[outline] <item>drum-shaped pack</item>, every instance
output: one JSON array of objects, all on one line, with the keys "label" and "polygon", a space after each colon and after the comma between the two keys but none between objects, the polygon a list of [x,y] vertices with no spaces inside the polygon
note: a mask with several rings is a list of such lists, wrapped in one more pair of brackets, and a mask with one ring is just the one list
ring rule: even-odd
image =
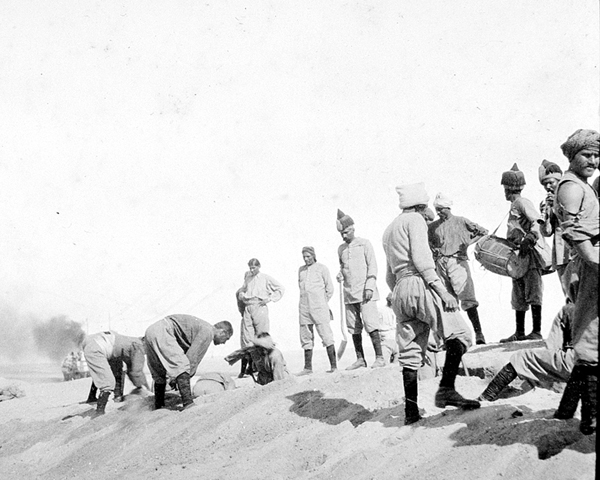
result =
[{"label": "drum-shaped pack", "polygon": [[523,258],[518,255],[518,247],[504,238],[497,237],[493,235],[486,235],[479,240],[476,244],[474,253],[475,257],[482,265],[486,269],[494,273],[516,279],[523,277],[529,268],[530,257],[529,255]]}]

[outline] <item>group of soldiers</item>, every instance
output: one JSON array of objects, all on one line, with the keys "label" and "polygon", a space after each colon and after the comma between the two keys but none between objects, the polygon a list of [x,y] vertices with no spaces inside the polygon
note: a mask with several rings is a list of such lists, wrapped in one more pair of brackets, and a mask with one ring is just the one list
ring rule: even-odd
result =
[{"label": "group of soldiers", "polygon": [[[543,274],[556,270],[565,294],[565,304],[555,318],[546,348],[525,350],[513,356],[478,399],[466,399],[454,389],[461,358],[473,343],[471,331],[458,310],[466,311],[478,344],[485,344],[467,253],[468,247],[489,233],[475,222],[452,214],[452,201],[440,192],[432,203],[439,218],[427,207],[430,199],[422,183],[397,186],[400,213],[385,230],[381,241],[386,256],[387,310],[376,307],[380,298],[377,286],[378,269],[371,241],[356,236],[353,218],[338,209],[336,225],[343,241],[338,250],[340,271],[336,278],[342,285],[345,326],[352,339],[357,360],[346,369],[351,370],[367,367],[362,340],[363,329],[368,333],[376,357],[370,368],[379,368],[397,360],[402,368],[405,402],[405,424],[413,424],[421,419],[418,403],[418,372],[425,362],[428,348],[432,342],[445,350],[445,360],[435,402],[437,407],[479,408],[482,401],[493,401],[516,376],[541,385],[545,381],[568,381],[555,418],[572,418],[581,398],[581,431],[587,434],[595,431],[598,352],[598,263],[599,213],[597,189],[587,183],[598,167],[599,134],[591,130],[577,130],[561,147],[570,164],[564,174],[558,165],[543,161],[538,176],[548,193],[539,210],[521,195],[526,179],[516,165],[502,174],[501,183],[510,208],[506,238],[518,249],[518,256],[530,260],[524,276],[512,280],[511,306],[515,312],[516,332],[501,342],[541,339]],[[88,400],[98,402],[97,412],[102,413],[112,390],[117,401],[122,398],[122,362],[127,363],[127,373],[136,387],[146,386],[142,373],[144,350],[154,383],[155,408],[163,407],[167,381],[179,389],[184,409],[194,404],[189,384],[210,343],[223,344],[234,334],[229,321],[213,325],[190,315],[171,315],[149,326],[142,339],[105,332],[87,337],[84,349],[94,383]],[[250,259],[242,287],[235,294],[241,316],[240,349],[225,358],[231,364],[241,360],[241,377],[258,372],[258,383],[263,384],[289,376],[284,359],[270,335],[268,303],[280,301],[285,291],[281,283],[260,271],[261,263],[256,258]],[[331,374],[338,368],[331,324],[332,317],[328,304],[335,290],[328,267],[318,262],[314,247],[302,248],[303,266],[299,268],[299,339],[304,352],[304,367],[298,375],[311,375],[316,330],[328,355]],[[525,313],[532,309],[532,331],[525,334]],[[549,247],[546,237],[554,237]],[[101,392],[96,400],[96,386]]]}]

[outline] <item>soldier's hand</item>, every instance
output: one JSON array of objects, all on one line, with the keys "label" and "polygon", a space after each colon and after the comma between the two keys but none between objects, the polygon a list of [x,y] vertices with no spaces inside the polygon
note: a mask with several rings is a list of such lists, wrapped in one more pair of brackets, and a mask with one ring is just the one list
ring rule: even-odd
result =
[{"label": "soldier's hand", "polygon": [[337,274],[336,278],[337,282],[342,283],[343,281],[343,276],[341,272]]},{"label": "soldier's hand", "polygon": [[448,312],[457,311],[459,307],[458,302],[454,296],[447,292],[443,292],[439,295],[444,305],[444,310]]},{"label": "soldier's hand", "polygon": [[364,292],[364,300],[365,302],[369,302],[372,299],[373,295],[373,291],[369,289],[365,289]]}]

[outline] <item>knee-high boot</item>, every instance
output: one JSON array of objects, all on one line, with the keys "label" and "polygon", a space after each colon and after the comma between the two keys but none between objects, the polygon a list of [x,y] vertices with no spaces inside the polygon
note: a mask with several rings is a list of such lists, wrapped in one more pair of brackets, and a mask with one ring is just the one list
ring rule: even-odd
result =
[{"label": "knee-high boot", "polygon": [[373,331],[369,333],[369,334],[372,341],[376,356],[376,361],[372,364],[371,368],[377,368],[386,366],[385,360],[382,353],[381,341],[381,337],[378,329]]},{"label": "knee-high boot", "polygon": [[526,340],[540,340],[543,338],[541,334],[542,312],[542,305],[532,305],[531,307],[533,328],[532,327],[532,332],[525,337]]},{"label": "knee-high boot", "polygon": [[312,362],[313,350],[311,349],[305,349],[304,352],[304,368],[301,372],[296,375],[301,376],[309,375],[313,373],[312,366]]},{"label": "knee-high boot", "polygon": [[421,420],[421,416],[419,412],[418,403],[418,377],[417,370],[409,369],[404,367],[402,371],[405,396],[405,425],[409,425]]},{"label": "knee-high boot", "polygon": [[330,370],[326,372],[328,373],[332,373],[336,371],[337,369],[337,364],[335,346],[334,344],[328,346],[326,350],[330,364]]},{"label": "knee-high boot", "polygon": [[582,390],[584,386],[581,366],[576,365],[573,369],[562,395],[558,408],[554,414],[554,418],[564,420],[573,418],[577,409],[581,395]]},{"label": "knee-high boot", "polygon": [[582,401],[581,414],[580,431],[585,435],[593,434],[596,430],[597,400],[597,385],[598,381],[597,372],[598,366],[586,366],[582,368],[583,372],[583,386],[581,394]]},{"label": "knee-high boot", "polygon": [[105,408],[106,406],[111,392],[109,391],[104,391],[100,393],[100,394],[97,401],[96,415],[103,415],[105,412]]},{"label": "knee-high boot", "polygon": [[156,383],[155,381],[154,385],[155,401],[155,409],[159,409],[164,407],[165,405],[165,399],[166,383]]},{"label": "knee-high boot", "polygon": [[517,376],[517,374],[512,364],[508,363],[499,371],[477,400],[484,400],[492,402],[497,399],[499,395]]},{"label": "knee-high boot", "polygon": [[86,403],[93,403],[97,402],[97,388],[94,383],[93,380],[92,382]]},{"label": "knee-high boot", "polygon": [[446,357],[443,369],[442,378],[440,382],[440,386],[435,397],[435,405],[439,408],[444,408],[447,406],[454,406],[466,409],[471,409],[480,408],[479,401],[466,399],[459,394],[455,389],[455,380],[462,356],[467,349],[459,339],[451,339],[445,342],[446,346]]},{"label": "knee-high boot", "polygon": [[515,312],[516,328],[516,332],[510,336],[506,338],[500,340],[500,343],[506,343],[525,340],[525,311],[516,310]]},{"label": "knee-high boot", "polygon": [[364,358],[364,353],[362,343],[362,334],[361,333],[357,334],[352,334],[352,338],[355,350],[357,356],[357,360],[353,364],[346,368],[346,370],[352,370],[367,366],[366,362]]},{"label": "knee-high boot", "polygon": [[468,309],[467,308],[466,312],[473,326],[476,338],[476,344],[479,345],[486,343],[482,330],[478,313],[477,307],[472,307]]},{"label": "knee-high boot", "polygon": [[194,405],[194,402],[191,390],[190,379],[189,373],[185,372],[176,377],[177,386],[181,396],[184,410]]}]

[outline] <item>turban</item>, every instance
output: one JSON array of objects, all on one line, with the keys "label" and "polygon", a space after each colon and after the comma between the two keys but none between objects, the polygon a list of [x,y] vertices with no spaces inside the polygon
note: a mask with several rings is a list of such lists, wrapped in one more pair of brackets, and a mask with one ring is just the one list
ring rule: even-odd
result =
[{"label": "turban", "polygon": [[453,204],[452,200],[441,192],[436,195],[434,202],[434,207],[437,208],[450,208]]},{"label": "turban", "polygon": [[560,180],[562,176],[562,171],[560,167],[556,164],[552,162],[546,161],[548,160],[543,160],[541,165],[538,170],[539,177],[539,181],[543,184],[547,180],[553,178],[557,180]]},{"label": "turban", "polygon": [[340,233],[341,232],[346,228],[352,225],[354,225],[354,223],[353,219],[349,216],[345,214],[340,210],[338,208],[337,215],[337,219],[336,223],[337,229]]},{"label": "turban", "polygon": [[302,248],[302,253],[303,255],[306,251],[307,252],[312,255],[312,256],[316,261],[316,257],[315,250],[313,247],[309,246],[306,246]]},{"label": "turban", "polygon": [[413,207],[417,205],[427,205],[429,198],[427,194],[423,183],[416,183],[407,185],[397,186],[396,191],[399,196],[399,207],[402,209]]},{"label": "turban", "polygon": [[571,161],[578,152],[587,148],[592,149],[598,152],[600,148],[600,134],[593,130],[579,129],[570,136],[568,138],[560,147],[564,155]]},{"label": "turban", "polygon": [[510,170],[502,173],[501,184],[514,190],[522,190],[526,183],[524,174],[519,169],[516,162]]}]

